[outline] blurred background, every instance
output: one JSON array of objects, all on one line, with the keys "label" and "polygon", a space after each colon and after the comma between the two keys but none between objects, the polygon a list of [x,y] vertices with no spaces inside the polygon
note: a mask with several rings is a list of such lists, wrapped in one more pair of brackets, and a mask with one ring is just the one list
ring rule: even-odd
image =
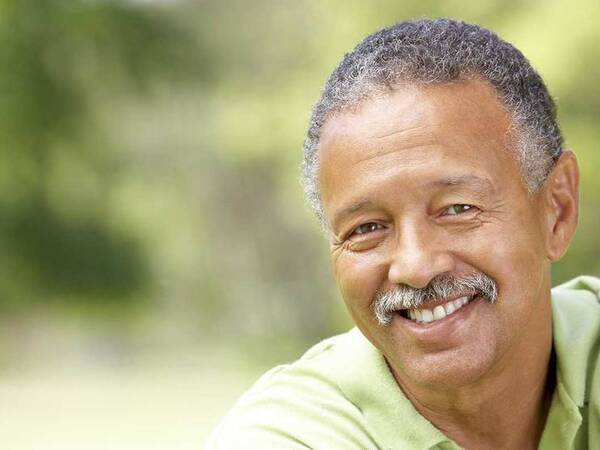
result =
[{"label": "blurred background", "polygon": [[0,11],[0,447],[10,450],[49,449],[199,449],[210,430],[235,399],[268,367],[297,358],[309,345],[351,326],[331,277],[325,243],[302,197],[299,176],[302,143],[309,113],[323,82],[345,52],[367,34],[401,19],[446,16],[472,21],[491,28],[523,51],[544,77],[556,99],[567,146],[576,150],[582,169],[582,211],[579,231],[567,256],[553,268],[555,284],[582,273],[600,275],[600,151],[600,88],[600,4],[597,0],[561,1],[360,1],[356,0],[292,1],[203,1],[1,0]]}]

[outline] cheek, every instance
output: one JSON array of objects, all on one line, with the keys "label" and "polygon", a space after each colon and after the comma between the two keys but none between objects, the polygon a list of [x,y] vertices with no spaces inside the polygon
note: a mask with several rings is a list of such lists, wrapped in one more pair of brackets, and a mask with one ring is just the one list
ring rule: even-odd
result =
[{"label": "cheek", "polygon": [[[477,242],[473,242],[469,248],[472,264],[478,269],[484,272],[495,280],[498,285],[500,300],[499,307],[509,309],[511,316],[516,316],[518,310],[523,314],[524,310],[534,304],[544,281],[544,275],[547,268],[543,244],[543,239],[536,224],[531,221],[513,218],[504,222],[505,226],[489,228],[485,236],[479,236]],[[530,314],[524,314],[517,320],[525,319]]]},{"label": "cheek", "polygon": [[528,219],[520,222],[516,219],[509,222],[515,225],[499,234],[494,246],[495,250],[493,257],[498,259],[499,265],[517,279],[521,277],[525,278],[529,275],[535,274],[545,259],[544,240],[538,224],[533,221],[533,216]]},{"label": "cheek", "polygon": [[525,240],[521,242],[511,242],[511,244],[518,244],[518,246],[508,245],[504,247],[498,246],[498,257],[500,261],[497,279],[500,295],[515,316],[519,310],[522,319],[528,318],[529,314],[523,314],[526,309],[536,304],[535,300],[539,295],[547,266],[531,242]]},{"label": "cheek", "polygon": [[370,254],[360,253],[342,252],[338,257],[333,259],[334,272],[336,280],[345,302],[352,313],[356,312],[360,312],[370,308],[371,302],[377,290],[384,286],[387,275],[386,265],[382,262],[382,258],[374,253]]}]

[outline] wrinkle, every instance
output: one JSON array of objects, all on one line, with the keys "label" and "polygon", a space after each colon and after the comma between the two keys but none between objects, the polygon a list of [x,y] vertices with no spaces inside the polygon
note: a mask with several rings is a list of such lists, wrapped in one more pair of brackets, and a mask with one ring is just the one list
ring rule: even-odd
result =
[{"label": "wrinkle", "polygon": [[415,130],[422,129],[423,127],[419,125],[409,127],[405,128],[380,135],[375,135],[369,136],[376,139],[382,139],[393,136],[398,135],[399,135]]},{"label": "wrinkle", "polygon": [[[357,163],[365,162],[384,156],[398,152],[403,152],[407,150],[422,148],[429,147],[434,144],[415,143],[411,145],[404,145],[400,148],[401,147],[395,147],[391,149],[384,151],[374,152],[376,153],[358,159]],[[411,155],[411,159],[416,159],[415,155]]]}]

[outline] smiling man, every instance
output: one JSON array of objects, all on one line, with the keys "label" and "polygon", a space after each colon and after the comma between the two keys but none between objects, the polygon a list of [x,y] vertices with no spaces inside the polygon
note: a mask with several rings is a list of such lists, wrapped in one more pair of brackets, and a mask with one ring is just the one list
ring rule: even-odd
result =
[{"label": "smiling man", "polygon": [[565,254],[577,224],[579,173],[574,153],[564,150],[553,103],[541,78],[518,50],[479,26],[447,20],[423,20],[401,23],[367,37],[336,67],[314,109],[305,148],[304,176],[307,196],[329,239],[332,264],[340,290],[357,327],[349,333],[321,342],[295,363],[268,371],[242,398],[211,437],[209,449],[537,449],[600,449],[600,281],[584,276],[551,291],[550,264]]}]

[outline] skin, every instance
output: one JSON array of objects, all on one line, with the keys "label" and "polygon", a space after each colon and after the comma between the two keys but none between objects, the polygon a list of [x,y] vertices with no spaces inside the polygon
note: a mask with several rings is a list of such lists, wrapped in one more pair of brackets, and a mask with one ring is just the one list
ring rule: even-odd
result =
[{"label": "skin", "polygon": [[[576,227],[578,202],[578,166],[573,152],[564,152],[539,193],[527,193],[509,136],[510,117],[490,86],[478,79],[426,87],[397,86],[388,94],[365,101],[356,108],[329,117],[322,130],[319,179],[325,215],[330,225],[330,249],[334,274],[348,309],[360,330],[383,354],[401,389],[423,416],[466,449],[535,449],[540,440],[553,387],[551,361],[552,339],[550,297],[550,263],[564,255]],[[499,295],[494,305],[480,298],[467,306],[451,320],[425,326],[396,315],[389,325],[378,325],[371,308],[376,292],[402,284],[423,289],[435,276],[446,273],[458,275],[482,271],[496,281]]]}]

